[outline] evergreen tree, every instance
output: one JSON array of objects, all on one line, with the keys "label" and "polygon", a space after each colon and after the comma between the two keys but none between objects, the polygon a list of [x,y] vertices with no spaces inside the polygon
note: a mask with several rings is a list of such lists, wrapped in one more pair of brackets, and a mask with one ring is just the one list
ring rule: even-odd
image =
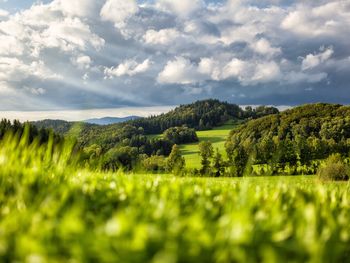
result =
[{"label": "evergreen tree", "polygon": [[213,148],[212,143],[208,141],[204,141],[199,144],[199,153],[201,157],[201,165],[200,174],[203,175],[208,175],[210,172],[210,160],[213,156]]},{"label": "evergreen tree", "polygon": [[167,169],[175,174],[179,174],[180,173],[184,170],[185,166],[185,160],[181,155],[179,147],[175,144],[174,146],[173,144],[172,150],[167,160]]},{"label": "evergreen tree", "polygon": [[243,147],[239,145],[234,151],[234,155],[232,159],[235,170],[236,176],[241,177],[244,175],[244,171],[246,167],[248,160],[249,157],[247,153]]},{"label": "evergreen tree", "polygon": [[225,165],[221,155],[218,149],[216,149],[216,151],[215,155],[213,159],[213,173],[215,177],[219,177],[223,175],[225,171]]}]

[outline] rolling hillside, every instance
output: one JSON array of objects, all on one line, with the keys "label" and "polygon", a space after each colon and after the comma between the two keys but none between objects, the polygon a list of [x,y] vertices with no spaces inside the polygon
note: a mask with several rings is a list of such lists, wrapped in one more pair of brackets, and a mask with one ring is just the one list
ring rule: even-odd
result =
[{"label": "rolling hillside", "polygon": [[[250,108],[242,109],[237,105],[212,99],[198,101],[191,104],[182,105],[167,113],[147,118],[141,118],[121,123],[117,123],[103,126],[94,124],[69,122],[58,120],[48,120],[33,122],[33,124],[40,128],[49,128],[62,135],[66,135],[74,127],[81,132],[77,133],[77,138],[81,145],[86,146],[96,144],[102,147],[106,151],[119,146],[126,139],[132,139],[133,136],[143,136],[151,134],[160,134],[169,128],[179,126],[185,126],[199,130],[211,130],[212,128],[219,127],[228,121],[233,119],[240,120],[244,120],[253,119],[268,115],[277,113],[278,109],[271,107],[261,106],[254,109]],[[137,148],[141,147],[141,142],[137,142]],[[128,145],[134,148],[135,145]],[[128,131],[133,130],[133,132]]]},{"label": "rolling hillside", "polygon": [[242,109],[239,105],[221,101],[214,99],[209,99],[207,100],[197,101],[193,103],[185,105],[181,105],[173,110],[167,113],[147,118],[142,118],[128,122],[130,124],[136,127],[142,127],[146,135],[147,134],[159,134],[172,127],[181,126],[185,125],[185,126],[199,130],[210,130],[211,128],[218,127],[230,120],[235,119],[246,120],[259,118],[268,115],[275,114],[279,112],[277,108],[265,106],[261,106],[254,108],[249,107]]}]

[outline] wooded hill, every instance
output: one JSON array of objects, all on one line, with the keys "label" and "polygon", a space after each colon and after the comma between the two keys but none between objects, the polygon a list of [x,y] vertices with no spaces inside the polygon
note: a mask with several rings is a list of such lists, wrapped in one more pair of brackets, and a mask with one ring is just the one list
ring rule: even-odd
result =
[{"label": "wooded hill", "polygon": [[[47,120],[32,123],[39,127],[50,128],[63,135],[72,134],[77,138],[78,145],[86,154],[86,159],[103,159],[103,167],[114,169],[122,167],[132,168],[135,163],[137,163],[146,156],[168,156],[170,153],[174,144],[193,142],[198,140],[194,129],[210,129],[213,127],[221,125],[231,119],[235,119],[246,120],[270,114],[278,113],[278,109],[271,107],[260,106],[255,109],[249,107],[242,109],[237,105],[210,99],[212,100],[198,101],[188,105],[182,105],[167,113],[147,118],[143,118],[122,123],[102,126],[83,123],[77,123],[54,120]],[[150,138],[146,135],[152,134],[163,134],[161,138]]]},{"label": "wooded hill", "polygon": [[79,127],[78,141],[83,145],[99,144],[105,148],[113,148],[117,144],[124,139],[130,139],[134,136],[153,134],[160,134],[173,127],[185,126],[199,130],[208,129],[221,125],[231,119],[250,119],[268,115],[278,113],[278,109],[271,107],[261,106],[254,109],[250,107],[246,107],[246,109],[241,109],[238,105],[225,102],[220,102],[219,100],[209,99],[211,100],[198,101],[194,103],[186,105],[182,105],[167,113],[147,118],[142,118],[122,123],[101,126],[83,123],[60,121],[62,120],[49,120],[33,122],[37,127],[50,128],[56,132],[64,135],[71,131],[74,126]]},{"label": "wooded hill", "polygon": [[291,164],[302,163],[308,163],[312,160],[323,159],[333,153],[339,153],[344,156],[348,156],[350,149],[350,107],[339,105],[318,103],[300,106],[274,115],[264,117],[254,120],[248,122],[231,132],[226,144],[228,155],[232,160],[239,156],[252,156],[251,164],[275,163],[287,163]]},{"label": "wooded hill", "polygon": [[241,108],[237,105],[219,101],[219,100],[210,99],[208,100],[198,101],[194,103],[186,105],[182,105],[167,113],[156,116],[134,120],[128,123],[134,126],[143,128],[146,135],[147,134],[160,134],[169,128],[184,125],[191,128],[195,128],[197,130],[207,130],[221,125],[231,119],[244,119],[257,118],[271,114],[274,114],[279,112],[277,108],[271,107],[261,106],[254,109],[251,107]]}]

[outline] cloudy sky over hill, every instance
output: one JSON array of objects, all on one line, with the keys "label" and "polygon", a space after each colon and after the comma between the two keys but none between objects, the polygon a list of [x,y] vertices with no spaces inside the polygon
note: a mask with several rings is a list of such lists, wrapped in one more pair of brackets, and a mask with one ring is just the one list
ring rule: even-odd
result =
[{"label": "cloudy sky over hill", "polygon": [[0,110],[39,110],[76,109],[174,105],[211,97],[241,104],[260,104],[293,105],[301,103],[321,101],[328,102],[349,103],[350,63],[350,1],[280,1],[276,0],[250,1],[155,0],[151,1],[119,0],[56,0],[52,1],[14,0],[0,0]]}]

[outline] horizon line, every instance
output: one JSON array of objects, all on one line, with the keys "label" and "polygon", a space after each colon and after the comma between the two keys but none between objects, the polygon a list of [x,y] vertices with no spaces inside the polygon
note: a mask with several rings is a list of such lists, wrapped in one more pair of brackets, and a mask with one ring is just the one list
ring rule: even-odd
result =
[{"label": "horizon line", "polygon": [[[17,111],[13,110],[5,111],[0,111],[0,119],[18,120],[22,122],[31,121],[39,121],[48,119],[53,120],[76,121],[83,121],[91,119],[98,119],[107,117],[116,118],[123,118],[131,116],[146,117],[157,115],[168,112],[174,109],[180,105],[170,105],[166,106],[156,106],[136,107],[138,106],[130,107],[108,108],[80,109],[71,109],[53,110],[49,110]],[[282,105],[265,105],[268,106],[273,106],[277,108],[281,111],[285,110],[294,106]],[[249,106],[256,107],[260,105],[238,105],[242,108]]]}]

